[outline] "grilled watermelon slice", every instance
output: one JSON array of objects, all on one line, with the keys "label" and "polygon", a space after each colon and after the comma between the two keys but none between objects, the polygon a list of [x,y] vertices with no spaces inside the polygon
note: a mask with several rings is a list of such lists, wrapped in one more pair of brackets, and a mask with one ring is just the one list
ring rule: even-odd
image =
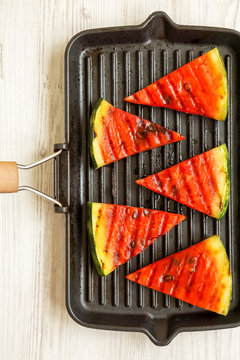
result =
[{"label": "grilled watermelon slice", "polygon": [[179,163],[158,173],[136,181],[140,185],[147,187],[147,188],[170,198],[201,212],[220,220],[225,215],[228,205],[230,190],[230,177],[229,160],[227,148],[224,144],[206,152]]},{"label": "grilled watermelon slice", "polygon": [[180,222],[184,220],[186,216],[161,211],[125,206],[109,204],[95,203],[88,203],[88,231],[93,261],[100,276],[106,276],[116,268],[141,252],[151,244],[159,237],[163,235]]},{"label": "grilled watermelon slice", "polygon": [[149,265],[133,273],[126,276],[126,278],[139,284],[161,292],[207,310],[209,310],[226,316],[229,310],[232,290],[232,280],[229,262],[225,249],[219,237],[215,235],[199,243],[188,248]]},{"label": "grilled watermelon slice", "polygon": [[184,139],[184,137],[173,131],[168,130],[161,126],[116,108],[100,97],[92,112],[90,120],[90,152],[95,169],[128,156],[147,150],[171,143],[179,141]]},{"label": "grilled watermelon slice", "polygon": [[221,57],[217,48],[214,49],[199,57],[153,83],[132,95],[125,98],[124,100],[133,103],[154,106],[164,107],[180,111],[209,117],[214,119],[223,121],[226,119],[228,108],[228,88],[226,71]]}]

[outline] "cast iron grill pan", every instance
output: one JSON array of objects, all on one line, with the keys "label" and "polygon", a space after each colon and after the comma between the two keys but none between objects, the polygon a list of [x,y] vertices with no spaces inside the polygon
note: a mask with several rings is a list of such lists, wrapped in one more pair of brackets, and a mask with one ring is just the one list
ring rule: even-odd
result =
[{"label": "cast iron grill pan", "polygon": [[[66,95],[66,154],[59,159],[56,187],[57,198],[63,199],[69,206],[67,217],[67,305],[70,315],[79,323],[88,327],[116,330],[143,331],[156,345],[166,345],[179,331],[206,330],[238,326],[240,318],[239,275],[239,184],[238,180],[239,168],[239,131],[238,120],[240,116],[238,103],[239,87],[239,73],[237,66],[240,61],[239,33],[224,29],[180,26],[175,24],[161,11],[153,14],[140,26],[91,30],[80,33],[71,40],[67,48],[65,57]],[[208,312],[178,300],[143,287],[126,280],[125,275],[139,268],[198,242],[214,234],[218,234],[223,242],[230,258],[233,280],[233,292],[230,312],[227,317]],[[143,207],[185,214],[187,219],[153,244],[143,252],[105,278],[99,278],[91,259],[87,235],[87,201],[101,202]],[[228,75],[229,97],[229,111],[227,120],[223,122],[160,108],[156,108],[125,103],[123,98],[217,46],[222,55]],[[147,176],[214,147],[226,142],[229,151],[231,164],[231,194],[228,210],[223,220],[218,221],[137,185],[134,180]],[[93,107],[100,96],[119,108],[143,117],[184,135],[187,139],[179,143],[172,144],[126,158],[97,170],[93,170],[89,152],[88,136],[90,115]]]}]

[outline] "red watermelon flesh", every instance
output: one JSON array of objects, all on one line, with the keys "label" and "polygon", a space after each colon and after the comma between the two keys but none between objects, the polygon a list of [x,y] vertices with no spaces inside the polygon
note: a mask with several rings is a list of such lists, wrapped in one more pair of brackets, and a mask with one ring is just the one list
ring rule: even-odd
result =
[{"label": "red watermelon flesh", "polygon": [[93,261],[100,276],[106,276],[116,268],[141,252],[154,242],[157,238],[163,235],[180,222],[184,220],[186,216],[155,210],[118,205],[97,203],[88,203],[88,231]]},{"label": "red watermelon flesh", "polygon": [[126,278],[139,284],[166,294],[207,310],[213,311],[223,315],[227,314],[229,309],[232,289],[232,281],[229,262],[224,246],[218,236],[214,236],[188,248],[149,265],[133,273],[126,276]]},{"label": "red watermelon flesh", "polygon": [[175,132],[158,125],[139,117],[116,108],[103,99],[100,98],[93,110],[90,121],[90,151],[94,167],[97,168],[134,154],[168,144],[179,141],[184,139],[184,137]]},{"label": "red watermelon flesh", "polygon": [[147,187],[149,189],[161,194],[201,212],[213,217],[220,219],[225,215],[228,205],[230,190],[230,177],[229,160],[227,148],[224,144],[204,153],[179,163],[158,173],[136,181],[140,185]]},{"label": "red watermelon flesh", "polygon": [[228,109],[228,95],[227,74],[217,47],[160,79],[134,94],[127,97],[123,100],[133,103],[154,106],[164,107],[180,111],[209,117],[218,120],[225,120]]}]

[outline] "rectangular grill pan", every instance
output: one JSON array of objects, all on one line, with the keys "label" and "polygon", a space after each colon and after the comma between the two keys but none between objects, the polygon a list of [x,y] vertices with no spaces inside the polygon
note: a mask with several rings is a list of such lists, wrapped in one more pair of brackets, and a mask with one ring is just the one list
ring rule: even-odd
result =
[{"label": "rectangular grill pan", "polygon": [[[153,14],[140,26],[121,27],[86,31],[76,35],[67,46],[65,57],[66,122],[66,144],[56,145],[56,149],[64,148],[61,158],[55,160],[55,196],[66,206],[61,209],[56,207],[56,211],[66,212],[67,224],[67,275],[66,284],[67,308],[72,318],[82,325],[94,328],[144,332],[157,345],[167,345],[178,332],[185,331],[217,329],[238,326],[240,321],[239,258],[239,181],[239,123],[240,116],[239,99],[239,88],[240,38],[238,32],[226,29],[175,25],[162,11]],[[214,234],[218,234],[223,242],[230,258],[233,280],[233,292],[230,312],[226,317],[202,310],[181,301],[140,286],[125,279],[125,275],[139,268],[200,241]],[[87,235],[87,218],[86,205],[88,201],[111,203],[144,207],[185,214],[187,219],[153,244],[141,254],[116,270],[106,278],[99,278],[91,259]],[[160,108],[154,108],[126,103],[122,99],[163,76],[214,47],[218,47],[227,69],[229,92],[229,111],[227,120],[222,122]],[[221,221],[215,220],[137,185],[134,180],[146,176],[219,145],[226,142],[229,151],[231,164],[231,195],[227,213]],[[93,170],[89,152],[88,136],[90,112],[100,95],[119,108],[143,117],[184,135],[186,140],[176,144],[172,144],[129,157],[97,170]]]}]

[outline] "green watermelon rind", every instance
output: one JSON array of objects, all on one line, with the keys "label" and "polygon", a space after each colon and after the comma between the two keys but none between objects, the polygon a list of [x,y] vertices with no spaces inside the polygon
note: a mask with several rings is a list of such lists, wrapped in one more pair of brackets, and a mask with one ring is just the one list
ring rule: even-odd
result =
[{"label": "green watermelon rind", "polygon": [[93,144],[94,134],[94,126],[97,115],[97,113],[100,107],[101,107],[102,101],[104,101],[104,99],[103,98],[99,98],[97,102],[92,111],[90,119],[89,139],[89,143],[90,153],[94,169],[96,169],[100,167],[98,163],[97,162],[94,152]]},{"label": "green watermelon rind", "polygon": [[97,255],[95,242],[95,238],[93,233],[92,218],[92,207],[95,205],[91,202],[88,202],[87,205],[87,223],[88,237],[90,245],[91,254],[92,256],[93,262],[99,275],[103,277],[106,276],[103,271]]},{"label": "green watermelon rind", "polygon": [[214,235],[209,238],[204,240],[208,247],[210,252],[214,256],[216,265],[219,270],[220,273],[223,272],[224,266],[226,271],[225,271],[227,275],[226,274],[223,280],[222,278],[222,283],[228,284],[227,285],[224,296],[221,298],[221,302],[222,308],[218,309],[218,313],[223,315],[225,316],[228,314],[230,306],[232,293],[232,277],[230,268],[230,264],[226,250],[221,240],[218,235]]},{"label": "green watermelon rind", "polygon": [[[227,73],[224,64],[223,60],[218,49],[219,48],[215,48],[218,55],[219,60],[219,64],[218,66],[222,74],[222,78],[223,77],[226,89],[226,95],[222,102],[223,103],[221,106],[221,110],[218,115],[217,113],[216,115],[216,120],[223,121],[225,121],[228,113],[228,105],[229,101],[228,99],[229,95],[228,90],[228,86]],[[217,67],[217,64],[216,65]]]},{"label": "green watermelon rind", "polygon": [[226,144],[224,144],[223,143],[222,148],[224,152],[224,158],[226,159],[227,165],[227,183],[225,189],[225,194],[223,195],[222,202],[223,203],[222,210],[218,218],[218,220],[221,220],[224,216],[227,210],[229,201],[231,184],[230,162],[229,157],[228,150]]}]

